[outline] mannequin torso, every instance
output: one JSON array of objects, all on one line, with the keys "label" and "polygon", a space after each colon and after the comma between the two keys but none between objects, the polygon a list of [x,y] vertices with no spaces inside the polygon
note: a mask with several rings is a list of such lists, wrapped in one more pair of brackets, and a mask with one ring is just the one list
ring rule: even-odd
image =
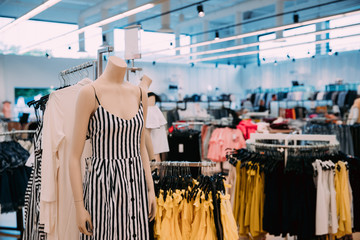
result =
[{"label": "mannequin torso", "polygon": [[[92,198],[93,194],[90,192],[105,191],[95,187],[94,182],[86,182],[91,185],[86,188],[87,189],[85,198],[87,205],[85,210],[83,198],[83,192],[79,161],[87,133],[89,128],[92,139],[93,151],[95,147],[97,156],[93,152],[92,166],[91,175],[93,171],[102,171],[98,166],[103,166],[104,161],[114,165],[111,169],[116,169],[115,164],[127,164],[124,171],[134,171],[132,167],[143,168],[145,172],[148,199],[150,208],[149,213],[151,219],[154,215],[156,207],[155,198],[150,168],[143,135],[144,129],[141,129],[142,124],[146,118],[147,101],[146,92],[138,87],[124,81],[127,66],[124,60],[111,56],[104,72],[96,81],[89,86],[83,87],[79,93],[76,105],[76,119],[72,143],[71,158],[69,168],[71,183],[76,208],[77,222],[80,232],[90,236],[93,228],[92,221],[95,221],[94,230],[95,237],[98,236],[100,230],[108,227],[113,237],[117,238],[122,234],[139,234],[139,232],[130,233],[125,229],[118,228],[116,234],[109,226],[105,225],[99,229],[99,225],[106,224],[103,220],[94,219],[94,211],[104,211],[109,212],[109,209],[100,208],[94,210],[93,205],[88,203],[97,201],[104,202],[101,200]],[[133,184],[143,184],[141,189],[145,190],[145,181],[141,180],[145,177],[140,169],[140,176],[133,175],[135,179],[120,178],[114,179],[111,181],[117,185],[120,181],[130,181],[124,185],[134,189]],[[117,193],[112,198],[121,199],[122,203],[118,207],[130,206],[124,205],[126,201],[130,201],[125,193]],[[115,210],[113,215],[109,215],[109,221],[121,217],[118,221],[130,221],[130,216],[119,216],[115,214],[119,211]],[[110,173],[106,171],[103,174],[105,178],[125,173]],[[133,195],[132,200],[143,201],[137,204],[144,205],[144,199],[138,199],[138,196]],[[124,151],[127,151],[133,155],[125,157]],[[96,181],[101,182],[101,177],[95,176]],[[119,134],[123,128],[126,134]],[[105,196],[110,196],[110,193],[105,192]],[[101,148],[107,144],[107,148]],[[92,216],[89,215],[89,207]],[[90,224],[86,228],[86,222]],[[147,194],[138,193],[143,196]],[[95,162],[102,162],[100,165]],[[142,213],[144,217],[147,213]],[[131,216],[135,218],[139,216]]]},{"label": "mannequin torso", "polygon": [[[125,119],[130,119],[135,116],[138,111],[140,102],[140,93],[139,88],[123,80],[126,72],[127,65],[122,59],[111,56],[109,60],[108,64],[103,74],[92,84],[96,91],[97,96],[103,108],[104,108],[110,113],[120,118]],[[92,114],[96,111],[97,107],[97,102],[94,109],[92,112]],[[93,89],[89,86],[87,90],[89,91],[93,91]]]}]

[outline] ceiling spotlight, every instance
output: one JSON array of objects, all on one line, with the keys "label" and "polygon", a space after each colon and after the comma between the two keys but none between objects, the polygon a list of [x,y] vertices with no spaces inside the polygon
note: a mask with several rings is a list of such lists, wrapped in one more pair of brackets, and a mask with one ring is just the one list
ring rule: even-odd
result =
[{"label": "ceiling spotlight", "polygon": [[68,49],[71,50],[71,46],[68,46]]},{"label": "ceiling spotlight", "polygon": [[290,59],[290,55],[288,54],[287,53],[287,58]]},{"label": "ceiling spotlight", "polygon": [[336,52],[334,54],[335,56],[339,56],[337,55],[340,53]]},{"label": "ceiling spotlight", "polygon": [[292,60],[292,62],[295,62],[296,61],[294,57]]},{"label": "ceiling spotlight", "polygon": [[293,18],[293,22],[296,23],[300,22],[299,21],[299,16],[297,12],[294,12]]},{"label": "ceiling spotlight", "polygon": [[266,61],[266,59],[264,58],[261,59],[264,61]]},{"label": "ceiling spotlight", "polygon": [[191,63],[191,67],[194,67],[194,63]]},{"label": "ceiling spotlight", "polygon": [[154,67],[156,65],[156,61],[153,61],[152,64]]},{"label": "ceiling spotlight", "polygon": [[313,54],[312,59],[315,59],[315,55],[314,56]]},{"label": "ceiling spotlight", "polygon": [[307,54],[310,54],[310,51],[308,51]]},{"label": "ceiling spotlight", "polygon": [[278,64],[276,60],[274,62],[274,66],[278,66],[276,65]]},{"label": "ceiling spotlight", "polygon": [[197,6],[198,16],[200,17],[204,17],[205,15],[203,8],[203,5],[201,4]]},{"label": "ceiling spotlight", "polygon": [[46,56],[49,60],[51,57],[48,53],[45,53],[45,58]]},{"label": "ceiling spotlight", "polygon": [[215,33],[215,40],[218,40],[219,38],[219,32],[217,30]]},{"label": "ceiling spotlight", "polygon": [[328,51],[328,55],[333,55],[332,49],[329,49]]}]

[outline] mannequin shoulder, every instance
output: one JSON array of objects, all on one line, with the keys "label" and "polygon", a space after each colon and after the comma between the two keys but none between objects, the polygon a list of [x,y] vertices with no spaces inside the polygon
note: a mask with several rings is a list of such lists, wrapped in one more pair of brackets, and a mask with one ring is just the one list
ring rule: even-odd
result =
[{"label": "mannequin shoulder", "polygon": [[88,85],[83,86],[80,90],[78,94],[78,99],[82,99],[87,100],[95,99],[95,91],[94,87],[90,84],[86,84]]}]

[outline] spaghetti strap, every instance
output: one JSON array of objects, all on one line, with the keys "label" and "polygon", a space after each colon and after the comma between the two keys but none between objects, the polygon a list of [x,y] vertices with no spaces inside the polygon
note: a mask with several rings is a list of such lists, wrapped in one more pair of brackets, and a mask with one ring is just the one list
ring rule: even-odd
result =
[{"label": "spaghetti strap", "polygon": [[94,90],[95,97],[99,105],[101,105],[96,93],[95,87],[91,84],[91,85]]},{"label": "spaghetti strap", "polygon": [[140,91],[140,102],[142,102],[142,92],[141,87],[139,87]]}]

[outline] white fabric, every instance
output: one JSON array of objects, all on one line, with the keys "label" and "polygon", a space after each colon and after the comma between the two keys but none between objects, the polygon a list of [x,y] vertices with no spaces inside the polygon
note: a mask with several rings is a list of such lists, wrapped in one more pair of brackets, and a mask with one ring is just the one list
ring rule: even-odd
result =
[{"label": "white fabric", "polygon": [[163,125],[159,128],[156,128],[150,129],[150,133],[153,145],[154,154],[157,154],[165,152],[169,152],[169,148],[166,130],[165,125]]},{"label": "white fabric", "polygon": [[[79,240],[79,233],[76,222],[76,214],[68,169],[72,135],[75,118],[75,104],[78,93],[81,87],[92,82],[90,79],[84,79],[77,84],[51,93],[45,111],[43,121],[42,148],[43,148],[42,157],[42,167],[41,176],[42,182],[40,200],[40,223],[44,224],[45,230],[48,234],[47,236],[48,240],[54,239],[58,240]],[[83,152],[82,165],[85,157],[91,156],[91,151],[89,152]]]},{"label": "white fabric", "polygon": [[317,95],[316,100],[323,100],[325,93],[323,92],[319,92]]},{"label": "white fabric", "polygon": [[[336,208],[336,193],[334,183],[334,179],[335,171],[334,169],[335,165],[330,161],[325,161],[317,160],[313,163],[314,169],[317,171],[316,182],[317,193],[316,198],[316,220],[315,235],[322,235],[330,233],[336,234],[338,230],[338,222]],[[323,168],[324,165],[325,171]]]},{"label": "white fabric", "polygon": [[257,124],[256,122],[257,128],[257,132],[262,133],[269,133],[269,128],[270,124],[265,122],[258,122]]},{"label": "white fabric", "polygon": [[160,128],[162,126],[167,124],[167,122],[160,109],[156,105],[154,106],[148,106],[147,110],[146,128],[152,129],[156,128]]},{"label": "white fabric", "polygon": [[314,163],[317,172],[316,183],[317,190],[316,201],[316,219],[315,234],[318,235],[323,235],[328,233],[328,221],[325,220],[328,219],[329,214],[329,210],[327,206],[328,206],[329,202],[326,195],[326,191],[324,187],[323,178],[323,172],[321,162],[320,160],[316,160]]},{"label": "white fabric", "polygon": [[33,166],[35,160],[35,156],[33,148],[32,147],[32,151],[30,151],[30,155],[25,165],[29,167],[33,167]]},{"label": "white fabric", "polygon": [[348,125],[352,125],[356,123],[358,119],[359,114],[359,110],[356,106],[352,106],[350,110],[350,112],[347,122]]},{"label": "white fabric", "polygon": [[334,170],[335,165],[333,162],[329,161],[328,162],[328,163],[331,168],[329,175],[328,182],[329,180],[330,198],[330,207],[329,226],[330,224],[329,232],[333,234],[337,233],[338,229],[337,206],[336,208],[336,193],[334,180],[335,172],[335,168]]}]

